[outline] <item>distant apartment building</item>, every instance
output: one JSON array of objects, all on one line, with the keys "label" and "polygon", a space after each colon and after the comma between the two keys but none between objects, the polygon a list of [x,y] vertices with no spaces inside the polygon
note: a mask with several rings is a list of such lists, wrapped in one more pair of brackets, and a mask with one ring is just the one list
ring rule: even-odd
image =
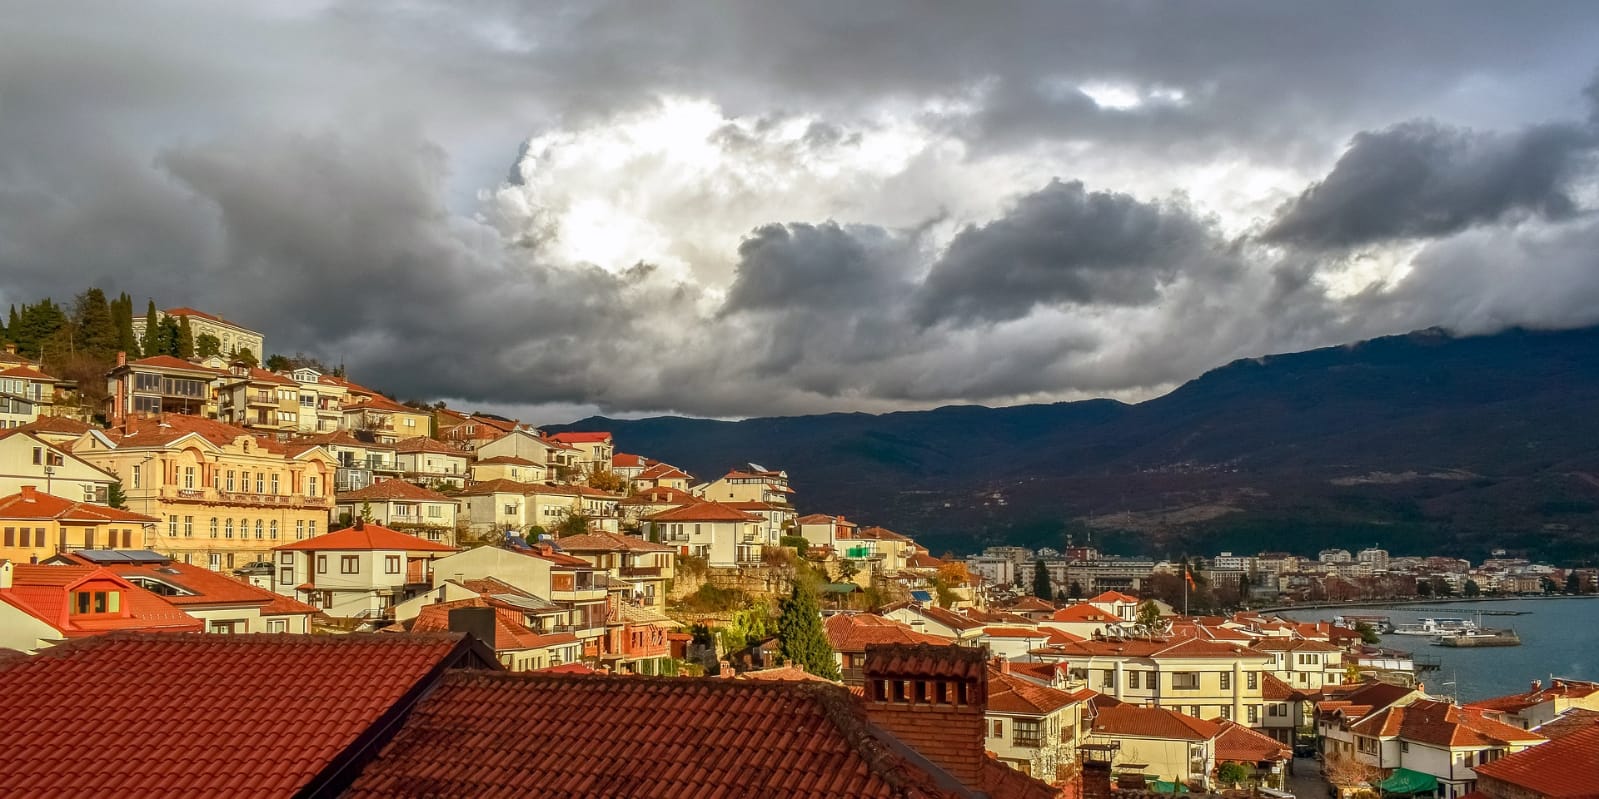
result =
[{"label": "distant apartment building", "polygon": [[218,393],[215,383],[228,375],[220,370],[163,354],[129,362],[124,354],[119,354],[116,366],[108,373],[107,416],[114,421],[133,415],[179,414],[214,419],[218,417]]},{"label": "distant apartment building", "polygon": [[[258,359],[265,359],[264,338],[262,334],[219,316],[185,307],[177,307],[157,312],[158,321],[170,317],[188,320],[191,332],[197,341],[202,335],[210,335],[218,340],[221,354],[227,358],[247,351]],[[143,315],[136,314],[132,320],[135,337],[142,339],[145,333],[146,321]]]},{"label": "distant apartment building", "polygon": [[1318,553],[1317,559],[1319,563],[1326,564],[1347,564],[1353,562],[1353,556],[1347,549],[1327,549]]},{"label": "distant apartment building", "polygon": [[1379,572],[1388,571],[1390,564],[1389,553],[1383,549],[1372,547],[1361,550],[1355,557],[1357,563],[1368,568],[1371,572]]},{"label": "distant apartment building", "polygon": [[[18,357],[17,362],[7,361],[0,362],[0,431],[17,428],[31,423],[39,418],[52,416],[57,380],[39,370],[37,365]],[[7,345],[7,355],[14,354],[15,345]]]}]

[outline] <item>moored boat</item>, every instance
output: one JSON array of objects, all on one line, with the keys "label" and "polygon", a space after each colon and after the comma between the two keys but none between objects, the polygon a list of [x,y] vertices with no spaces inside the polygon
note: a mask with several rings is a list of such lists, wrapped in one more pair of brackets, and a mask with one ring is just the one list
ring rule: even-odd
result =
[{"label": "moored boat", "polygon": [[1445,617],[1424,618],[1417,622],[1402,623],[1394,627],[1391,634],[1400,635],[1432,636],[1451,635],[1463,632],[1474,632],[1478,630],[1478,626],[1469,619]]},{"label": "moored boat", "polygon": [[1518,635],[1512,628],[1484,629],[1441,635],[1433,640],[1433,645],[1461,648],[1484,647],[1505,647],[1522,645]]}]

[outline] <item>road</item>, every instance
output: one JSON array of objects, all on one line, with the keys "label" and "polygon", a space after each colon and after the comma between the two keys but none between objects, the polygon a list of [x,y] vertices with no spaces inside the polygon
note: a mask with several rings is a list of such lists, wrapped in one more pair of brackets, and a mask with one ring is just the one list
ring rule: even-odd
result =
[{"label": "road", "polygon": [[1295,758],[1292,764],[1292,771],[1287,780],[1289,792],[1293,793],[1297,799],[1325,799],[1333,795],[1329,784],[1319,774],[1320,765],[1314,758]]}]

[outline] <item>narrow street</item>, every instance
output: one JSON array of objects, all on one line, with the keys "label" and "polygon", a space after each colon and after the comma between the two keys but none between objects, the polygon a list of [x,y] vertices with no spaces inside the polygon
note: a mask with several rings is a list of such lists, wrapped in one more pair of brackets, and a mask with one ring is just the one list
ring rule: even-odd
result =
[{"label": "narrow street", "polygon": [[1315,759],[1302,757],[1292,760],[1292,770],[1287,780],[1287,790],[1295,795],[1296,799],[1325,799],[1333,795],[1330,786],[1319,774],[1320,765]]}]

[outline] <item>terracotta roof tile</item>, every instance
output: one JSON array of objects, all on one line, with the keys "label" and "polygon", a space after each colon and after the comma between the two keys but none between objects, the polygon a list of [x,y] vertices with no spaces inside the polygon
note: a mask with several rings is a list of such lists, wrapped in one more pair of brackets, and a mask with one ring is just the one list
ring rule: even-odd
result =
[{"label": "terracotta roof tile", "polygon": [[864,652],[867,644],[917,644],[950,645],[954,642],[947,638],[917,632],[908,625],[876,615],[847,613],[834,615],[824,620],[824,628],[833,649],[839,652]]},{"label": "terracotta roof tile", "polygon": [[432,490],[416,486],[403,480],[382,480],[357,490],[337,494],[337,502],[344,502],[374,500],[405,500],[422,502],[455,503],[455,499]]},{"label": "terracotta roof tile", "polygon": [[558,539],[557,543],[563,549],[570,552],[614,552],[618,551],[637,552],[673,552],[671,547],[646,540],[639,537],[599,531],[589,533],[565,536]]},{"label": "terracotta roof tile", "polygon": [[[119,630],[141,630],[171,632],[200,632],[203,628],[201,622],[158,595],[140,588],[106,568],[88,566],[13,564],[13,583],[10,589],[0,589],[0,600],[44,622],[68,638],[99,635]],[[121,613],[84,615],[69,613],[71,593],[80,589],[87,591],[119,591],[121,595]]]},{"label": "terracotta roof tile", "polygon": [[1075,622],[1097,622],[1117,624],[1124,622],[1121,618],[1091,605],[1084,603],[1063,608],[1055,612],[1051,617],[1052,621]]},{"label": "terracotta roof tile", "polygon": [[24,491],[0,498],[0,519],[23,519],[38,520],[51,519],[76,522],[99,522],[141,524],[155,524],[160,519],[107,506],[69,500],[25,486]]},{"label": "terracotta roof tile", "polygon": [[402,533],[377,524],[364,524],[361,528],[352,527],[273,548],[279,551],[319,551],[334,550],[357,551],[384,550],[455,552],[457,548]]},{"label": "terracotta roof tile", "polygon": [[419,453],[423,452],[454,455],[464,459],[469,457],[468,453],[455,447],[425,436],[416,436],[414,437],[400,440],[393,445],[396,452],[401,453]]},{"label": "terracotta roof tile", "polygon": [[457,636],[375,635],[118,635],[60,646],[0,671],[0,695],[6,696],[6,724],[0,726],[0,746],[7,754],[7,767],[0,771],[0,794],[11,796],[84,795],[133,797],[228,796],[291,797],[306,788],[320,771],[346,756],[346,750],[388,710],[464,648]]},{"label": "terracotta roof tile", "polygon": [[1549,799],[1599,799],[1599,725],[1592,725],[1552,741],[1524,750],[1475,767],[1477,775],[1502,781]]},{"label": "terracotta roof tile", "polygon": [[566,432],[551,434],[548,439],[567,444],[592,443],[603,443],[611,440],[612,436],[607,432]]},{"label": "terracotta roof tile", "polygon": [[990,667],[989,674],[987,706],[990,711],[1000,713],[1045,716],[1076,703],[1080,700],[1067,692],[1044,686]]},{"label": "terracotta roof tile", "polygon": [[1440,700],[1418,700],[1407,705],[1386,707],[1363,718],[1350,726],[1351,732],[1374,737],[1390,738],[1394,737],[1444,747],[1468,747],[1498,745],[1514,742],[1537,743],[1545,740],[1543,736],[1483,716],[1480,711],[1462,708]]},{"label": "terracotta roof tile", "polygon": [[684,521],[763,521],[760,517],[729,507],[721,503],[707,501],[659,512],[645,517],[649,521],[671,522]]},{"label": "terracotta roof tile", "polygon": [[1128,703],[1114,706],[1098,706],[1098,713],[1093,724],[1093,732],[1098,735],[1118,736],[1122,735],[1173,740],[1204,741],[1214,738],[1221,732],[1220,726],[1215,723],[1163,708],[1135,706]]},{"label": "terracotta roof tile", "polygon": [[1215,743],[1215,754],[1218,762],[1258,763],[1268,761],[1285,761],[1292,758],[1292,750],[1271,737],[1229,720],[1218,720],[1222,730]]},{"label": "terracotta roof tile", "polygon": [[550,796],[625,796],[635,799],[764,796],[798,799],[846,796],[863,799],[960,796],[967,792],[943,787],[950,778],[896,753],[844,688],[811,682],[459,672],[451,674],[419,705],[394,741],[366,768],[346,796],[355,799],[403,794],[522,798],[531,794]]}]

